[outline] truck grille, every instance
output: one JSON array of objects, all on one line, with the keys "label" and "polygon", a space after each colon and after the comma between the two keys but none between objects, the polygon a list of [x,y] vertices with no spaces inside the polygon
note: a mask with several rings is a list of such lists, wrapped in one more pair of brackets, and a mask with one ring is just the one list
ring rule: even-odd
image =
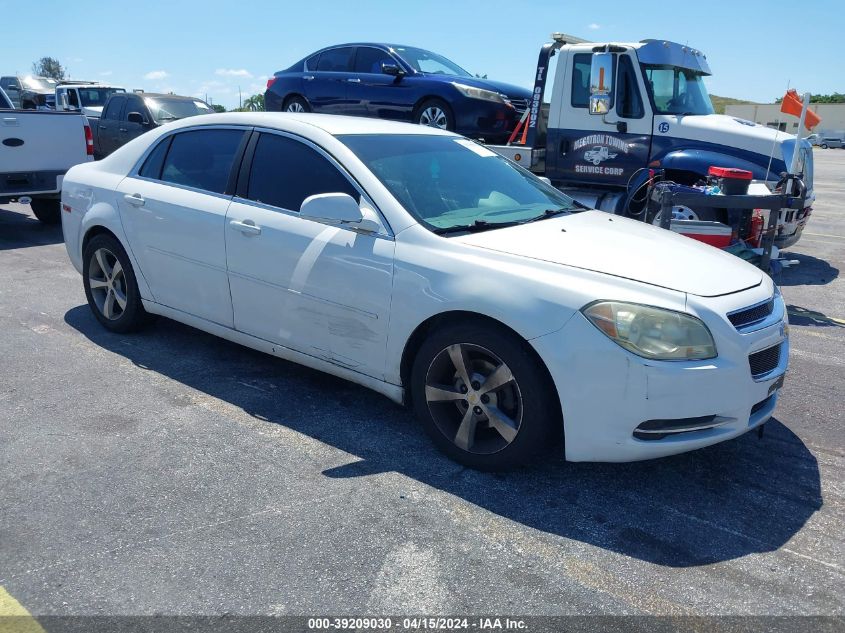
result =
[{"label": "truck grille", "polygon": [[774,370],[779,365],[782,344],[779,344],[754,353],[749,356],[749,364],[752,377],[756,379],[765,375]]},{"label": "truck grille", "polygon": [[737,330],[743,330],[763,321],[773,312],[774,306],[774,297],[763,303],[754,305],[732,313],[727,315],[729,320]]},{"label": "truck grille", "polygon": [[520,116],[523,114],[528,107],[529,104],[527,99],[517,98],[512,98],[508,98]]}]

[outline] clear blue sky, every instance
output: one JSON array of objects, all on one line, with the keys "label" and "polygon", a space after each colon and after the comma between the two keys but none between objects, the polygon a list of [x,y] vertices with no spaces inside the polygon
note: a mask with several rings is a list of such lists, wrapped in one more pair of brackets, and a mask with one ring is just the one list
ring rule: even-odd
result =
[{"label": "clear blue sky", "polygon": [[845,92],[845,57],[837,48],[845,36],[845,10],[840,0],[699,2],[661,0],[641,3],[598,0],[583,2],[556,0],[439,0],[347,1],[326,0],[296,1],[141,0],[137,2],[30,0],[0,0],[4,44],[0,62],[0,74],[30,70],[33,61],[43,56],[57,57],[75,78],[108,81],[132,88],[208,97],[228,107],[237,106],[239,85],[245,96],[264,90],[266,77],[325,45],[350,41],[384,41],[415,45],[442,53],[470,71],[529,87],[539,47],[556,30],[598,41],[635,41],[646,38],[662,38],[686,43],[705,52],[714,74],[707,82],[711,93],[765,102],[782,95],[788,82],[800,92]]}]

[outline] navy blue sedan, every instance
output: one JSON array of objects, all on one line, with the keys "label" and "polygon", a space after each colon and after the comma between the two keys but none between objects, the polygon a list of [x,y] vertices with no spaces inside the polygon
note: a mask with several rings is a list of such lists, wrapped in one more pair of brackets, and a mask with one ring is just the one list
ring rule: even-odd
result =
[{"label": "navy blue sedan", "polygon": [[505,140],[529,105],[531,91],[521,87],[475,77],[445,57],[423,49],[408,46],[362,43],[328,47],[298,62],[286,70],[277,72],[268,82],[264,104],[268,111],[316,112],[363,116],[419,123],[494,142]]}]

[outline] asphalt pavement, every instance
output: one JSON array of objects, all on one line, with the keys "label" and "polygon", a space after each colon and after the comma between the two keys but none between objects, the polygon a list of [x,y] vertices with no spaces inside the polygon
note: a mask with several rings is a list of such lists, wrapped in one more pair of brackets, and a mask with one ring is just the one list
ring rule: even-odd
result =
[{"label": "asphalt pavement", "polygon": [[438,454],[408,411],[361,387],[254,352],[163,318],[140,334],[115,335],[100,327],[86,305],[81,279],[67,259],[60,228],[42,226],[21,205],[0,206],[0,605],[4,591],[33,615],[96,614],[472,614],[845,615],[845,280],[845,150],[816,150],[816,207],[803,237],[788,253],[801,264],[783,272],[778,280],[790,309],[792,346],[791,367],[779,406],[762,439],[753,434],[690,454],[636,464],[567,464],[561,455],[509,474],[484,474],[465,469]]}]

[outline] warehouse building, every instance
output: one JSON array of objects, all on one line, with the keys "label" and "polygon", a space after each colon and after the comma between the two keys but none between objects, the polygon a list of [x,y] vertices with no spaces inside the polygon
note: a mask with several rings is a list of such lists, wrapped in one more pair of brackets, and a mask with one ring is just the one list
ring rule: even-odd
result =
[{"label": "warehouse building", "polygon": [[[726,105],[725,114],[744,119],[794,134],[798,132],[798,118],[781,112],[779,104],[739,104],[735,105]],[[817,129],[812,130],[821,135],[830,134],[845,135],[845,103],[811,103],[809,108],[818,114],[822,120]],[[805,129],[803,136],[808,134]]]}]

